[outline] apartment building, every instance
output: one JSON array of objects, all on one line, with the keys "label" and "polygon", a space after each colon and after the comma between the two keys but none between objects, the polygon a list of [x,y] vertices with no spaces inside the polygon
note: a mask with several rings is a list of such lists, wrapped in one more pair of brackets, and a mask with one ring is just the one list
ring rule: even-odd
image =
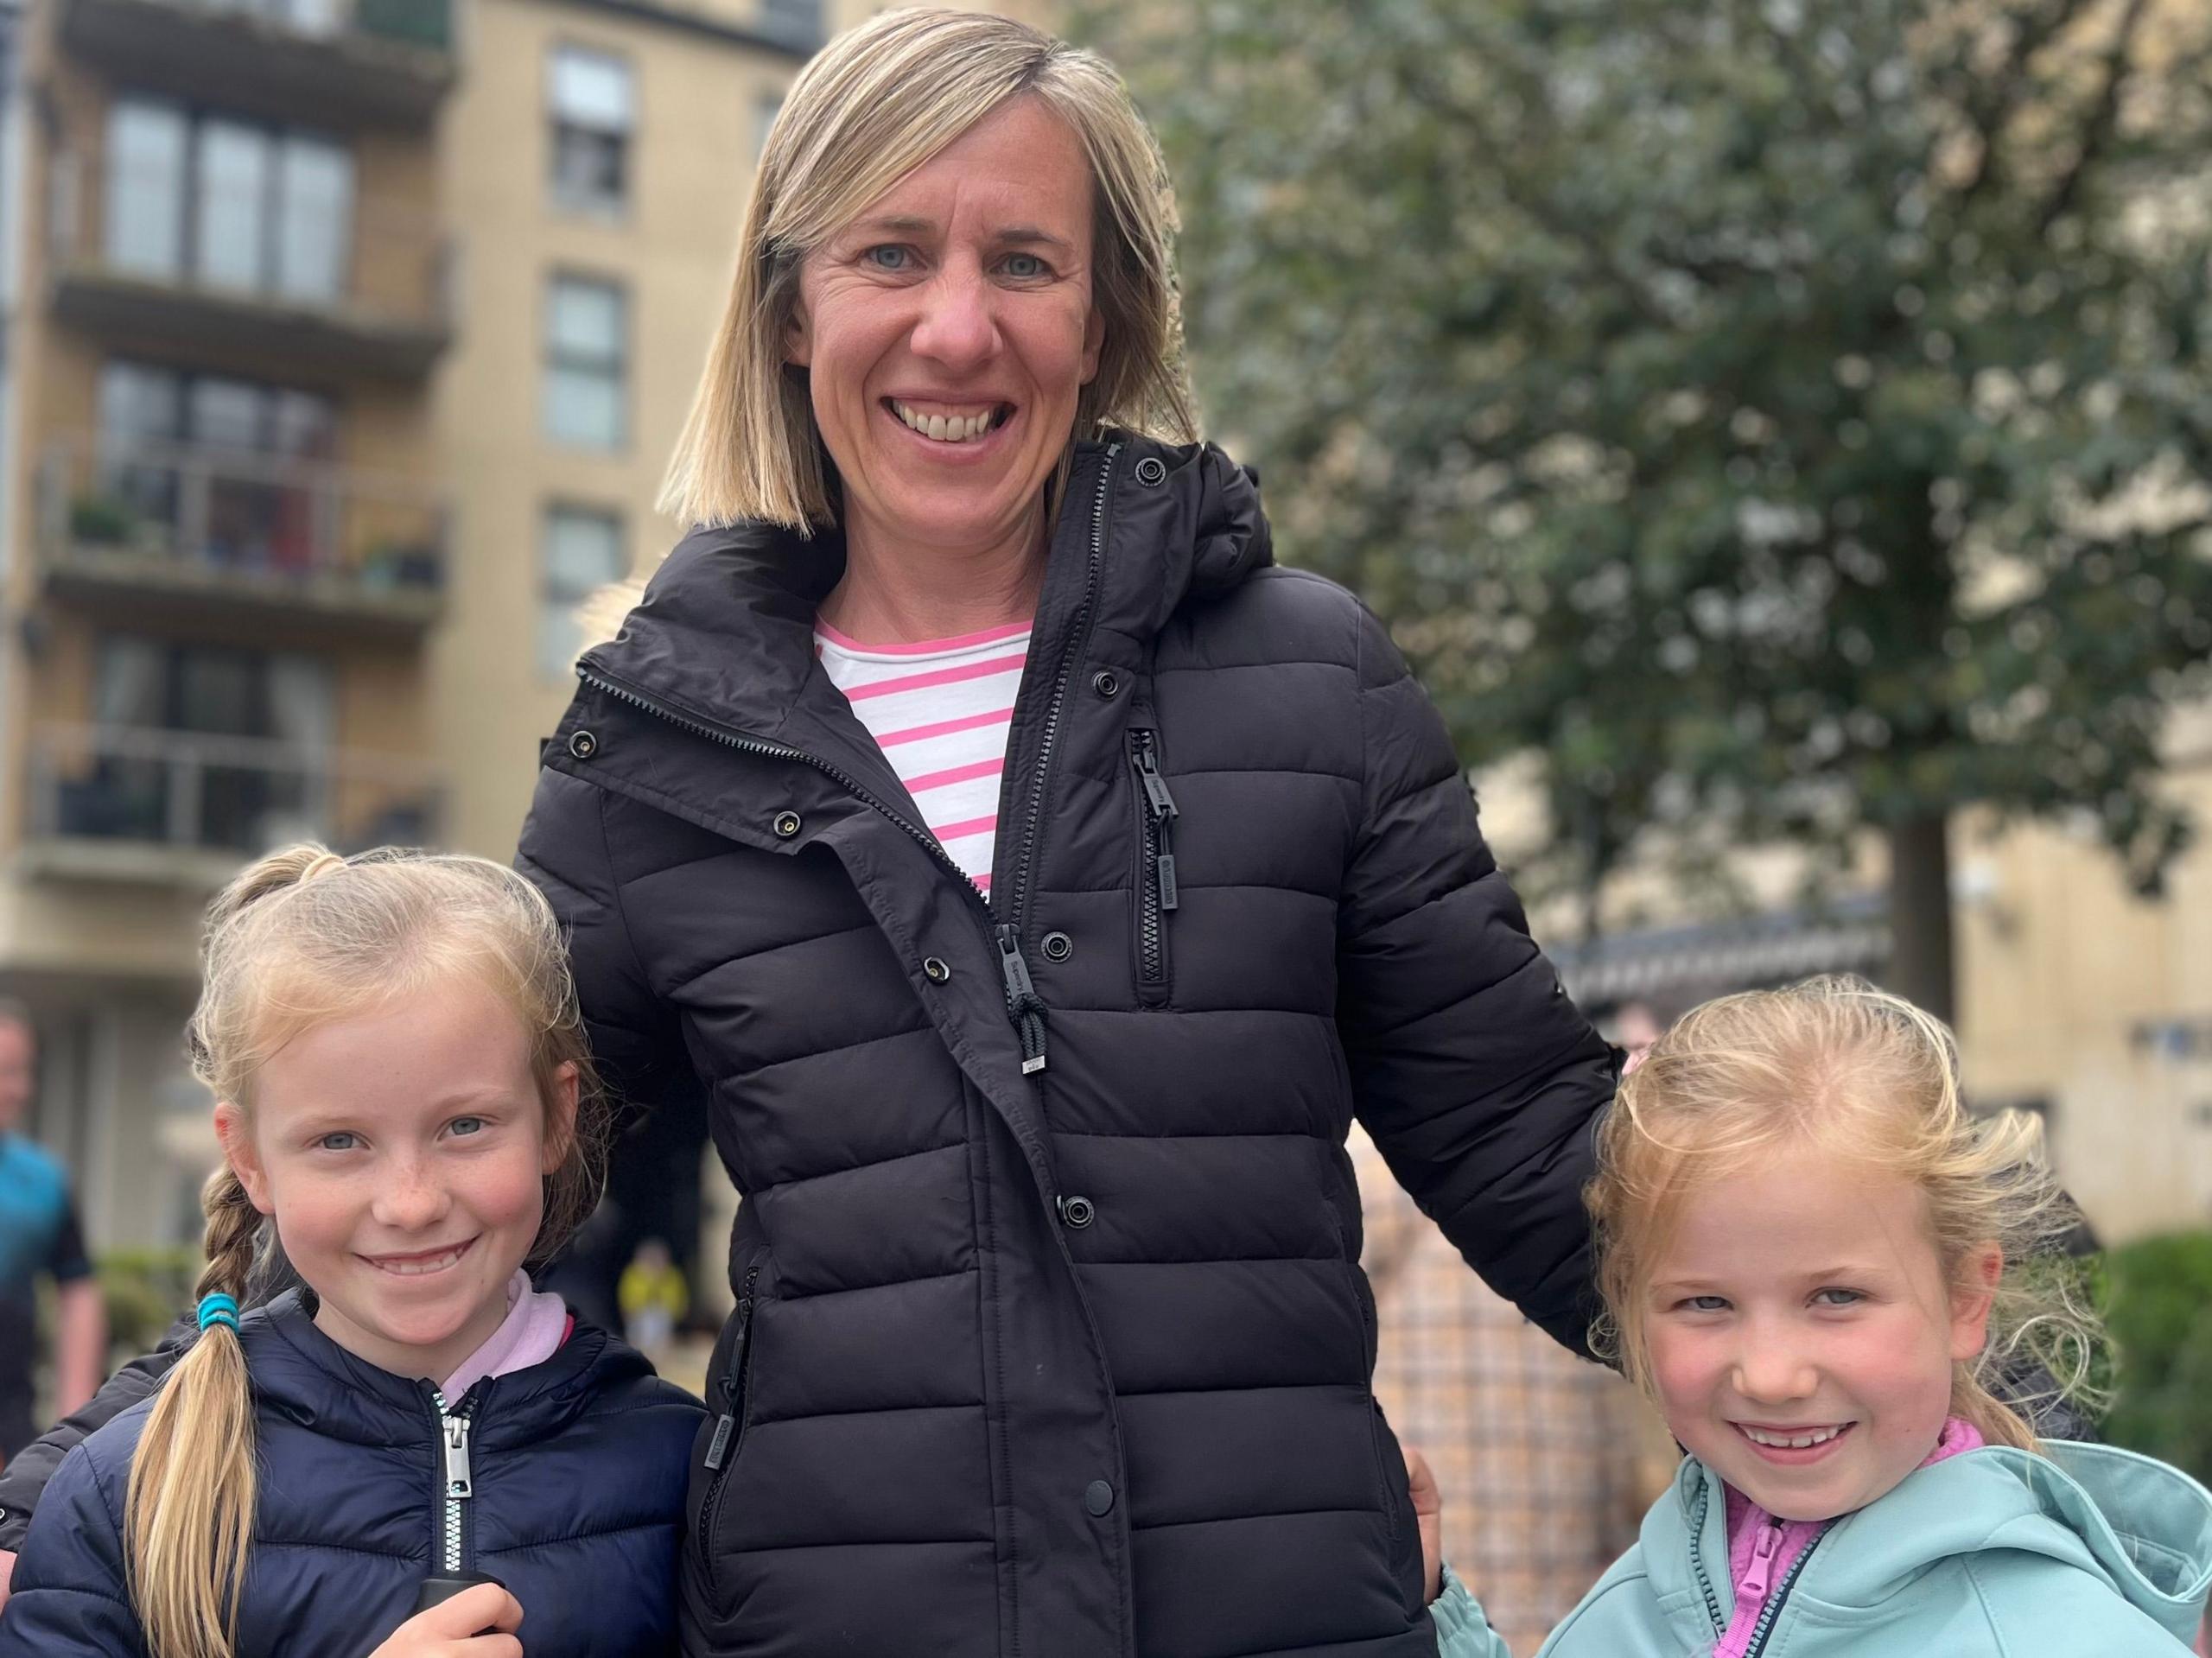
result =
[{"label": "apartment building", "polygon": [[448,0],[273,0],[234,8],[150,0],[39,0],[20,13],[9,98],[7,386],[0,588],[0,988],[32,1005],[45,1045],[39,1127],[83,1172],[87,1224],[107,1242],[152,1242],[188,1226],[203,1161],[205,1105],[181,1070],[180,1028],[192,1000],[197,916],[213,886],[257,849],[307,834],[346,845],[440,837],[448,809],[430,750],[426,646],[448,609],[455,516],[437,461],[433,386],[456,340],[456,244],[442,210],[438,127],[461,77]]},{"label": "apartment building", "polygon": [[[0,486],[0,992],[31,1004],[45,1048],[35,1128],[79,1170],[89,1229],[103,1248],[196,1236],[196,1187],[213,1154],[204,1096],[183,1070],[180,1029],[194,996],[197,921],[210,892],[255,850],[307,834],[343,848],[401,840],[510,856],[535,778],[537,749],[571,693],[579,602],[603,584],[649,570],[681,532],[652,506],[720,306],[759,149],[793,75],[827,35],[884,8],[847,0],[28,0],[11,17],[0,206],[8,256]],[[667,1123],[625,1158],[688,1190],[697,1126]]]}]

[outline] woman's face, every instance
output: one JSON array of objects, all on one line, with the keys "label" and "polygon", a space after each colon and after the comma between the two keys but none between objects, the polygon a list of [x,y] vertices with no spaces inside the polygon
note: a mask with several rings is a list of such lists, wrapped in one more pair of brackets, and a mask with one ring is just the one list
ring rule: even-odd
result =
[{"label": "woman's face", "polygon": [[1039,100],[1022,97],[1001,108],[895,185],[804,260],[788,358],[809,370],[813,414],[844,485],[848,533],[899,548],[977,554],[1035,534],[1043,490],[1070,438],[1079,389],[1096,375],[1103,327],[1092,305],[1091,176],[1077,137]]}]

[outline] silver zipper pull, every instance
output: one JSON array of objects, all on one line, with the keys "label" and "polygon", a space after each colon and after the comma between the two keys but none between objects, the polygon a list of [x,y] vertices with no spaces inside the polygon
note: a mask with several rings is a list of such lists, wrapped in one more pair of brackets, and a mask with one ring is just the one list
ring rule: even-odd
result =
[{"label": "silver zipper pull", "polygon": [[472,1495],[471,1475],[468,1450],[469,1419],[464,1415],[450,1415],[444,1418],[443,1425],[446,1496],[449,1498],[467,1498]]}]

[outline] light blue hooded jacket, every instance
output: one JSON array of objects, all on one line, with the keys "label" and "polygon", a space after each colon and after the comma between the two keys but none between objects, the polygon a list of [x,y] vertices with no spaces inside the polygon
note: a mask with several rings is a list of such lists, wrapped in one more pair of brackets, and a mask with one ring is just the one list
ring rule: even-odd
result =
[{"label": "light blue hooded jacket", "polygon": [[[1996,1446],[1970,1451],[1918,1470],[1878,1501],[1836,1521],[1808,1547],[1772,1594],[1773,1618],[1747,1658],[2181,1658],[2190,1650],[2212,1585],[2212,1495],[2178,1470],[2129,1452],[2101,1445],[2052,1444],[2046,1457]],[[1733,1611],[1722,1481],[1694,1458],[1685,1458],[1672,1487],[1645,1515],[1638,1542],[1602,1577],[1546,1643],[1538,1658],[1709,1658]],[[1441,1658],[1511,1658],[1467,1590],[1452,1579],[1434,1607]]]}]

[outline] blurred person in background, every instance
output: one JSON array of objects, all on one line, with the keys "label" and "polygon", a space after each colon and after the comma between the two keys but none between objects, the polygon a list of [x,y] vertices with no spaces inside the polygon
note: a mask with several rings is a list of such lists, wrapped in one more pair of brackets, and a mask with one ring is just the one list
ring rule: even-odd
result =
[{"label": "blurred person in background", "polygon": [[667,1350],[690,1307],[689,1284],[683,1272],[675,1263],[666,1242],[656,1237],[642,1241],[620,1280],[618,1297],[626,1340],[639,1350],[657,1358]]},{"label": "blurred person in background", "polygon": [[98,1388],[104,1369],[106,1329],[102,1295],[86,1253],[67,1172],[58,1159],[21,1132],[36,1082],[36,1036],[29,1012],[18,1003],[0,1001],[0,1465],[8,1461],[41,1431],[35,1409],[38,1281],[44,1277],[55,1286],[54,1409],[64,1416],[85,1403]]}]

